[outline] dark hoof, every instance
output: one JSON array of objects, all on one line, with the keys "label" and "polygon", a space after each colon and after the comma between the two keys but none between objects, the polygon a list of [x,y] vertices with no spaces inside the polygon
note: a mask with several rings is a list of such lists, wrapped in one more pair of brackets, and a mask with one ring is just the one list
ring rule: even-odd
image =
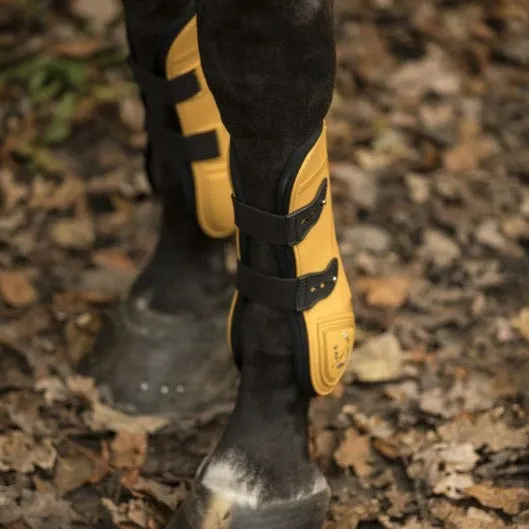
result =
[{"label": "dark hoof", "polygon": [[327,513],[330,495],[328,490],[300,499],[282,502],[272,502],[262,506],[255,507],[238,503],[219,493],[214,492],[199,484],[191,493],[166,529],[321,529]]},{"label": "dark hoof", "polygon": [[191,314],[170,315],[154,312],[148,308],[148,299],[140,297],[123,302],[106,320],[93,350],[77,368],[81,373],[95,378],[103,396],[114,405],[129,413],[167,416],[179,420],[205,418],[230,409],[235,394],[236,371],[226,345],[226,320],[224,314],[213,315],[200,319]]}]

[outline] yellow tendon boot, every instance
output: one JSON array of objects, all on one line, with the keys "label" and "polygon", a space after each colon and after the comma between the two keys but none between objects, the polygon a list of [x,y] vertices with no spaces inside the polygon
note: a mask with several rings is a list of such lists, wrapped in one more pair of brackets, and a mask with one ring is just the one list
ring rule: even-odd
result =
[{"label": "yellow tendon boot", "polygon": [[[132,59],[128,60],[145,98],[147,110],[146,125],[150,141],[149,155],[152,164],[148,171],[155,189],[163,176],[159,172],[166,172],[168,167],[176,178],[183,178],[182,184],[189,200],[193,202],[198,223],[205,234],[214,238],[223,238],[232,234],[235,230],[227,163],[227,156],[229,145],[229,136],[222,123],[216,103],[206,81],[201,65],[197,35],[197,20],[192,10],[171,27],[163,61],[163,76],[159,76],[143,68]],[[174,119],[168,119],[167,108],[174,106],[175,111]]]},{"label": "yellow tendon boot", "polygon": [[[294,153],[279,182],[275,213],[258,210],[245,204],[238,179],[236,155],[232,152],[231,165],[234,207],[238,238],[238,257],[237,290],[233,300],[229,321],[228,342],[240,368],[241,358],[238,342],[241,310],[249,300],[284,311],[290,325],[299,382],[302,389],[318,395],[329,394],[344,374],[354,344],[355,326],[350,290],[337,243],[333,216],[325,125]],[[245,255],[248,239],[252,237],[276,245],[281,277],[271,277],[252,270]]]}]

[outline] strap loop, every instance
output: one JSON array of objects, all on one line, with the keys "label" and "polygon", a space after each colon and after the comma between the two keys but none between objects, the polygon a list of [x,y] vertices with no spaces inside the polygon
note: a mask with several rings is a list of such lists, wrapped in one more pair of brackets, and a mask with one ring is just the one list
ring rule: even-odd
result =
[{"label": "strap loop", "polygon": [[266,306],[279,309],[301,312],[308,310],[321,300],[329,296],[335,288],[338,277],[338,261],[335,257],[329,264],[326,270],[318,273],[309,274],[296,278],[282,278],[261,274],[251,269],[239,261],[238,266],[236,285],[238,291],[244,296]]},{"label": "strap loop", "polygon": [[191,98],[200,92],[200,86],[195,71],[188,72],[169,80],[155,75],[141,66],[130,57],[127,61],[133,72],[137,82],[148,98],[162,99],[164,103],[171,104],[180,103]]},{"label": "strap loop", "polygon": [[321,184],[315,197],[308,205],[288,215],[277,215],[254,208],[245,204],[233,195],[233,200],[236,224],[241,231],[249,235],[266,241],[273,244],[288,246],[293,246],[300,243],[306,236],[312,227],[318,220],[324,207],[328,184],[327,178]]}]

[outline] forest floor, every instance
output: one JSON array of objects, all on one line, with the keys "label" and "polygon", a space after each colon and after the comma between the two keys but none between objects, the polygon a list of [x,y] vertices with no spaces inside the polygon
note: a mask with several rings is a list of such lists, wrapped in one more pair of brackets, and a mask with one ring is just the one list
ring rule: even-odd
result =
[{"label": "forest floor", "polygon": [[[329,398],[315,400],[311,414],[311,452],[332,485],[333,496],[327,529],[494,529],[529,527],[529,2],[525,0],[420,0],[336,0],[338,72],[336,93],[328,123],[339,239],[353,286],[358,327],[357,347],[345,381]],[[156,240],[156,208],[143,174],[143,111],[123,60],[126,54],[119,4],[106,0],[0,0],[0,526],[10,529],[123,528],[160,529],[185,496],[197,466],[219,435],[226,416],[186,428],[151,417],[136,419],[114,412],[101,403],[91,380],[76,376],[74,366],[90,348],[104,312],[114,305],[144,263]]]}]

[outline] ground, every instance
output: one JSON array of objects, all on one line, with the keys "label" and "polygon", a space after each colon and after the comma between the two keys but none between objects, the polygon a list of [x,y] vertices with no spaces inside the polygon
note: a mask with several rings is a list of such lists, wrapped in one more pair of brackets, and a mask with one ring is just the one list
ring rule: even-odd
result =
[{"label": "ground", "polygon": [[[328,476],[334,493],[326,529],[529,528],[529,147],[529,3],[525,0],[450,1],[444,0],[337,0],[338,85],[328,123],[338,232],[353,287],[358,326],[357,347],[345,381],[330,398],[315,400],[311,416],[312,455]],[[156,233],[154,206],[143,172],[141,153],[145,138],[138,95],[123,61],[126,54],[119,5],[107,0],[0,0],[0,526],[10,529],[101,528],[159,528],[185,496],[198,463],[214,443],[226,417],[186,428],[150,417],[134,420],[102,405],[91,380],[78,377],[73,367],[89,348],[103,312],[124,292],[154,244]]]}]

